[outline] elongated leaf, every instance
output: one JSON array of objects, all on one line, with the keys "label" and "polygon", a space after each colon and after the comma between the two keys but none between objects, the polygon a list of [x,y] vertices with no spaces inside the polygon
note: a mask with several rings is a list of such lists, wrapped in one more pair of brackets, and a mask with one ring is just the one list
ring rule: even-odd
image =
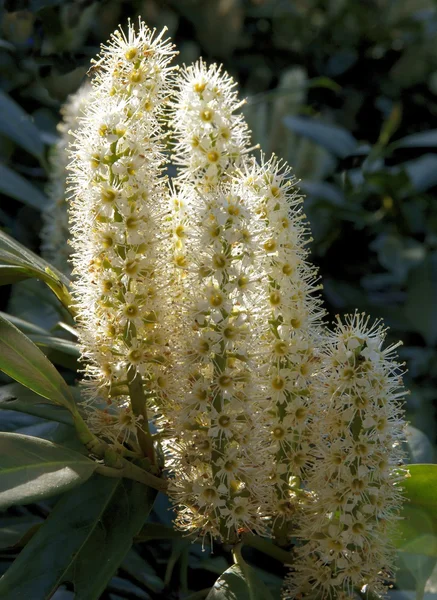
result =
[{"label": "elongated leaf", "polygon": [[243,570],[239,565],[233,565],[220,576],[209,593],[206,600],[240,600],[244,598],[246,600],[273,600],[269,590],[259,578],[254,569],[248,565],[245,565]]},{"label": "elongated leaf", "polygon": [[403,483],[407,500],[403,509],[403,519],[398,523],[399,533],[397,544],[400,550],[413,554],[420,554],[437,558],[437,464],[414,464],[408,466],[411,477]]},{"label": "elongated leaf", "polygon": [[45,282],[61,301],[65,302],[68,295],[68,290],[69,282],[65,275],[2,231],[0,231],[0,284],[9,283],[7,279],[8,275],[8,268],[12,267],[16,270],[9,273],[9,277],[19,277],[20,279],[31,278],[35,278],[40,279]]},{"label": "elongated leaf", "polygon": [[40,257],[8,235],[4,231],[0,231],[0,262],[3,263],[17,265],[31,268],[45,277],[50,276],[58,280],[66,286],[70,285],[66,276]]},{"label": "elongated leaf", "polygon": [[34,536],[0,581],[0,597],[4,600],[15,600],[31,598],[48,599],[63,582],[73,583],[75,590],[75,600],[98,600],[107,583],[130,549],[134,535],[138,532],[151,510],[156,492],[136,482],[94,476],[83,485],[61,499],[46,522]]},{"label": "elongated leaf", "polygon": [[404,314],[409,323],[411,329],[421,334],[429,346],[433,346],[437,341],[437,320],[435,317],[435,300],[437,297],[437,251],[429,252],[423,262],[409,273],[407,298],[404,307]]},{"label": "elongated leaf", "polygon": [[39,159],[43,156],[44,150],[44,146],[41,140],[41,135],[39,130],[34,124],[30,116],[13,100],[4,92],[0,91],[0,132],[12,140],[18,145]]},{"label": "elongated leaf", "polygon": [[16,283],[24,280],[30,277],[29,271],[26,267],[13,265],[0,264],[0,285],[6,285]]},{"label": "elongated leaf", "polygon": [[14,433],[43,439],[53,443],[58,444],[62,447],[88,456],[87,448],[79,441],[76,431],[72,425],[68,425],[54,421],[41,421],[15,430]]},{"label": "elongated leaf", "polygon": [[78,367],[77,359],[79,358],[80,352],[78,344],[69,340],[52,336],[50,332],[34,324],[14,316],[0,312],[0,316],[9,321],[21,331],[26,334],[31,341],[35,343],[38,347],[43,349],[44,352],[54,364],[62,366],[70,369],[76,371]]},{"label": "elongated leaf", "polygon": [[79,359],[80,354],[80,350],[78,344],[69,340],[48,335],[40,335],[30,334],[29,337],[37,346],[41,347],[50,348],[69,355]]},{"label": "elongated leaf", "polygon": [[346,202],[344,195],[341,189],[327,182],[322,182],[305,180],[300,183],[300,189],[311,198],[322,198],[326,200],[331,204],[335,206],[344,206]]},{"label": "elongated leaf", "polygon": [[53,365],[32,341],[7,320],[0,317],[0,369],[18,382],[45,398],[57,404],[70,409],[75,408],[73,397],[65,382]]},{"label": "elongated leaf", "polygon": [[289,115],[284,118],[284,124],[293,132],[309,139],[328,150],[340,158],[344,158],[349,155],[354,153],[358,145],[357,141],[348,131],[337,126],[331,125],[312,119],[306,119],[302,117]]},{"label": "elongated leaf", "polygon": [[404,137],[399,140],[395,141],[392,145],[393,148],[398,148],[437,147],[437,129],[429,130],[418,133],[412,134]]},{"label": "elongated leaf", "polygon": [[5,195],[21,201],[25,204],[42,211],[47,205],[47,197],[37,188],[20,175],[5,165],[0,163],[0,192]]},{"label": "elongated leaf", "polygon": [[9,321],[16,327],[26,335],[31,334],[46,336],[50,336],[50,332],[39,326],[17,317],[4,312],[0,311],[0,317]]},{"label": "elongated leaf", "polygon": [[402,167],[405,169],[410,179],[413,191],[422,193],[437,185],[437,156],[433,154],[425,154],[416,159],[403,163]]},{"label": "elongated leaf", "polygon": [[162,591],[164,587],[164,582],[157,574],[155,570],[145,559],[132,549],[131,548],[121,566],[121,568],[142,585],[150,589],[155,593],[158,593]]},{"label": "elongated leaf", "polygon": [[6,510],[10,505],[25,504],[63,492],[87,480],[97,467],[98,464],[81,454],[45,440],[20,434],[0,432],[0,510]]},{"label": "elongated leaf", "polygon": [[0,519],[0,549],[3,550],[7,548],[25,546],[24,542],[28,540],[36,529],[41,523],[41,519],[31,514],[28,514],[23,516],[15,517],[10,516]]}]

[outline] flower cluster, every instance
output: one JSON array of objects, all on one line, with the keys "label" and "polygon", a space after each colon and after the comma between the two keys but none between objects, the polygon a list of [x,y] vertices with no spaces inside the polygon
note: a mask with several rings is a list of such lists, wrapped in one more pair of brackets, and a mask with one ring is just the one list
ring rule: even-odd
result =
[{"label": "flower cluster", "polygon": [[240,528],[264,531],[261,506],[270,486],[261,437],[252,434],[261,429],[263,390],[253,357],[257,350],[257,306],[262,306],[261,264],[258,252],[262,225],[252,206],[241,193],[239,182],[231,177],[242,164],[248,142],[248,130],[237,110],[241,106],[230,78],[214,65],[208,69],[200,60],[194,67],[182,70],[176,80],[176,91],[169,113],[179,170],[172,198],[172,232],[179,319],[174,338],[174,375],[180,384],[176,395],[169,394],[169,401],[163,408],[162,430],[172,432],[166,446],[168,465],[174,476],[170,492],[181,508],[178,521],[184,529],[208,532],[228,540],[236,540]]},{"label": "flower cluster", "polygon": [[49,202],[42,215],[43,219],[43,226],[41,231],[42,251],[42,256],[62,272],[69,276],[71,269],[69,262],[71,248],[66,242],[69,236],[67,192],[67,174],[66,170],[70,160],[68,148],[74,139],[74,134],[80,124],[80,118],[87,103],[92,87],[86,82],[77,92],[69,97],[61,112],[63,119],[57,128],[60,134],[60,139],[53,149],[50,158],[51,173],[47,191]]},{"label": "flower cluster", "polygon": [[200,60],[192,66],[183,69],[177,80],[171,106],[170,124],[173,130],[174,146],[173,163],[179,166],[179,177],[189,179],[207,190],[229,179],[244,157],[249,151],[249,130],[241,114],[235,113],[245,103],[239,101],[235,89],[236,83],[216,65],[208,67]]},{"label": "flower cluster", "polygon": [[[157,36],[140,22],[139,32],[130,24],[127,39],[119,30],[112,36],[112,40],[93,67],[95,74],[87,107],[73,145],[71,171],[72,192],[71,213],[74,252],[73,261],[76,277],[74,288],[77,305],[79,330],[86,366],[93,423],[97,431],[117,442],[123,442],[136,427],[140,432],[145,418],[144,411],[131,406],[128,398],[130,389],[138,373],[146,389],[139,389],[138,394],[159,395],[159,371],[166,368],[164,335],[161,327],[168,295],[166,274],[164,221],[168,210],[167,189],[163,174],[164,160],[162,150],[165,134],[159,121],[168,92],[169,63],[174,54],[171,43],[162,39],[164,31]],[[95,397],[103,398],[112,409],[95,407]]]},{"label": "flower cluster", "polygon": [[[175,199],[185,220],[183,241],[184,263],[181,267],[179,326],[175,375],[180,385],[177,396],[170,396],[170,403],[164,410],[166,421],[172,425],[173,435],[170,441],[171,466],[175,475],[173,492],[179,504],[185,507],[179,520],[183,526],[219,534],[226,539],[234,539],[239,528],[261,530],[259,500],[264,495],[259,480],[267,484],[268,476],[259,477],[265,469],[262,442],[253,432],[260,431],[264,393],[258,377],[254,355],[258,346],[257,335],[258,306],[262,306],[261,297],[263,293],[257,252],[261,232],[258,220],[246,201],[233,186],[204,193],[194,190],[186,196],[187,187],[183,186]],[[178,451],[171,450],[175,443]]]},{"label": "flower cluster", "polygon": [[400,365],[394,360],[394,352],[398,344],[383,349],[385,331],[377,321],[369,327],[369,318],[357,313],[346,318],[344,324],[339,318],[336,330],[327,335],[321,358],[321,372],[316,384],[317,413],[312,426],[312,456],[314,464],[308,479],[308,486],[315,496],[304,511],[298,535],[304,542],[296,549],[297,558],[289,588],[291,598],[325,599],[330,598],[354,598],[354,589],[364,588],[375,593],[384,593],[383,583],[390,579],[394,556],[394,549],[391,542],[394,524],[399,517],[402,495],[399,483],[405,478],[405,471],[402,467],[403,415],[400,402],[405,393],[402,386]]},{"label": "flower cluster", "polygon": [[[249,136],[233,80],[217,66],[208,67],[201,61],[172,75],[173,46],[140,22],[138,33],[131,24],[127,36],[117,31],[92,70],[96,72],[71,153],[71,210],[78,323],[88,390],[88,423],[120,452],[133,452],[155,462],[155,446],[147,426],[151,408],[170,480],[169,492],[178,510],[177,524],[184,529],[236,542],[242,530],[271,535],[283,545],[298,537],[295,568],[286,593],[289,598],[350,598],[353,590],[367,586],[379,592],[392,563],[388,532],[398,513],[402,495],[399,483],[405,475],[400,467],[402,431],[401,380],[393,346],[383,351],[384,330],[355,314],[330,333],[324,326],[317,271],[309,262],[307,246],[311,240],[300,197],[288,167],[276,158],[256,160],[249,146]],[[165,174],[164,142],[170,137],[177,173],[170,185]]]},{"label": "flower cluster", "polygon": [[259,361],[264,382],[264,430],[270,434],[266,441],[272,480],[275,489],[270,509],[274,519],[274,533],[279,542],[287,538],[287,527],[296,509],[296,492],[308,461],[308,430],[312,409],[312,380],[320,334],[320,323],[323,312],[320,306],[320,299],[315,295],[319,288],[315,269],[307,260],[306,245],[310,239],[302,210],[302,199],[296,190],[289,168],[274,158],[260,165],[255,162],[247,166],[240,183],[240,195],[246,199],[257,216],[260,233],[257,243],[260,271],[263,275],[261,284],[263,293],[259,294],[258,345]]}]

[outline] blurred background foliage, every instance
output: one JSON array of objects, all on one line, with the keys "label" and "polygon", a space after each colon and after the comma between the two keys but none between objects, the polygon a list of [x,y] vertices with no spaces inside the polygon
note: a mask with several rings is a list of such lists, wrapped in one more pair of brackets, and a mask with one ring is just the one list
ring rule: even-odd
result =
[{"label": "blurred background foliage", "polygon": [[[0,226],[35,252],[40,249],[41,214],[48,202],[45,194],[50,146],[56,141],[60,105],[85,79],[90,60],[117,25],[140,14],[150,26],[166,27],[180,50],[179,61],[189,63],[201,56],[206,60],[221,62],[240,84],[241,95],[248,98],[244,111],[253,132],[253,141],[260,144],[267,155],[274,152],[292,165],[306,199],[305,208],[313,233],[312,253],[322,275],[327,309],[331,315],[360,309],[383,319],[391,329],[390,337],[405,342],[399,354],[409,367],[406,382],[411,392],[406,405],[413,445],[420,447],[419,460],[434,463],[437,438],[436,403],[437,345],[437,2],[430,0],[106,0],[5,0],[0,15],[0,193]],[[167,590],[175,564],[179,564],[181,589],[187,592],[186,569],[189,543],[179,539],[171,545],[169,571],[159,578],[151,565],[159,569],[169,548],[156,548],[147,578],[136,564],[145,560],[144,551],[125,565],[129,578],[117,580],[108,595],[112,598],[174,597]],[[52,301],[33,283],[25,282],[4,290],[1,308],[48,330],[57,322]],[[203,563],[203,570],[221,573],[223,556],[204,557],[191,547],[190,569]],[[426,581],[436,561],[413,568],[413,579]],[[59,364],[68,369],[75,357],[58,356]],[[140,584],[139,591],[122,589],[127,585]],[[267,573],[271,588],[280,580]],[[415,589],[407,573],[404,587]],[[165,509],[163,520],[171,521]]]}]

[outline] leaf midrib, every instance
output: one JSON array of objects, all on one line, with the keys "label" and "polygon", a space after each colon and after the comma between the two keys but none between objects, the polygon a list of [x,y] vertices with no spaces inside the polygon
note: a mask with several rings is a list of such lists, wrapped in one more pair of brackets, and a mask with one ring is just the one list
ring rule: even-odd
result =
[{"label": "leaf midrib", "polygon": [[93,525],[90,529],[83,541],[80,545],[78,549],[73,555],[71,562],[69,562],[60,574],[52,589],[49,593],[44,600],[48,600],[55,592],[63,581],[66,574],[79,557],[82,550],[86,544],[96,528],[100,522],[103,515],[109,503],[113,497],[119,485],[121,484],[122,480],[119,480],[114,487],[112,491],[108,496],[106,500],[98,514],[98,518],[96,518]]}]

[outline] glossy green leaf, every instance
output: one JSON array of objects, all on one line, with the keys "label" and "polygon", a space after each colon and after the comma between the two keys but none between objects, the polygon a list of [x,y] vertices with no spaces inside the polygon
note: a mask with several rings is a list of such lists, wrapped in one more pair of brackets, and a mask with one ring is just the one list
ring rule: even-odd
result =
[{"label": "glossy green leaf", "polygon": [[[4,231],[0,231],[0,284],[11,283],[7,279],[9,271],[9,277],[19,277],[20,279],[31,278],[35,278],[40,279],[45,282],[61,301],[65,301],[68,291],[69,281],[61,272],[8,235]],[[14,269],[10,272],[10,267]]]},{"label": "glossy green leaf", "polygon": [[0,285],[4,285],[13,284],[22,281],[31,277],[27,268],[22,266],[14,265],[0,264]]},{"label": "glossy green leaf", "polygon": [[44,144],[42,143],[40,131],[34,124],[31,117],[13,100],[6,94],[0,90],[0,133],[11,139],[18,145],[39,159],[43,156],[44,150]]},{"label": "glossy green leaf", "polygon": [[29,182],[23,177],[5,165],[0,163],[0,192],[5,195],[18,200],[29,206],[31,206],[39,210],[44,210],[47,205],[47,197],[36,187]]},{"label": "glossy green leaf", "polygon": [[354,153],[358,145],[357,140],[346,130],[337,126],[324,123],[314,119],[307,119],[302,117],[289,115],[284,118],[284,123],[286,127],[295,133],[309,139],[323,147],[339,158],[344,158],[349,155]]},{"label": "glossy green leaf", "polygon": [[238,565],[233,565],[222,574],[217,580],[208,595],[206,600],[240,600],[244,598],[246,600],[273,600],[269,590],[259,578],[254,569],[246,564],[243,568]]},{"label": "glossy green leaf", "polygon": [[[18,383],[14,382],[0,387],[0,409],[4,409],[10,411],[15,411],[62,423],[69,425],[73,425],[73,421],[69,412],[62,407],[45,402],[44,398]],[[70,388],[70,392],[74,393],[74,388]]]},{"label": "glossy green leaf", "polygon": [[411,477],[402,483],[405,489],[406,501],[403,508],[402,519],[398,524],[399,533],[397,544],[399,549],[410,554],[420,554],[428,556],[437,557],[437,464],[414,464],[408,466]]},{"label": "glossy green leaf", "polygon": [[15,433],[40,438],[61,446],[67,449],[72,450],[88,457],[88,452],[85,446],[79,441],[76,430],[72,425],[68,425],[54,421],[47,421],[44,420],[15,429]]},{"label": "glossy green leaf", "polygon": [[4,510],[13,505],[29,503],[58,494],[86,481],[92,475],[98,464],[79,453],[42,439],[21,434],[0,432],[0,510]]},{"label": "glossy green leaf", "polygon": [[54,403],[69,408],[75,408],[74,401],[68,386],[53,365],[35,344],[7,320],[0,317],[0,369],[15,380],[40,395]]},{"label": "glossy green leaf", "polygon": [[80,349],[78,344],[69,340],[48,335],[29,334],[29,338],[39,347],[52,349],[74,357],[79,359],[80,353]]},{"label": "glossy green leaf", "polygon": [[50,276],[61,281],[64,285],[69,286],[69,281],[63,274],[43,259],[18,242],[13,238],[5,233],[4,231],[0,231],[0,262],[6,264],[28,267],[38,273],[45,277]]},{"label": "glossy green leaf", "polygon": [[0,597],[4,600],[16,600],[20,598],[37,598],[41,600],[48,600],[59,586],[66,581],[74,585],[76,600],[98,600],[110,579],[130,549],[134,537],[138,532],[152,508],[156,492],[136,482],[95,476],[83,485],[61,499],[45,523],[33,537],[0,581]]},{"label": "glossy green leaf", "polygon": [[9,321],[16,327],[26,335],[32,334],[36,335],[49,336],[50,332],[35,324],[22,319],[4,312],[0,311],[0,317]]}]

